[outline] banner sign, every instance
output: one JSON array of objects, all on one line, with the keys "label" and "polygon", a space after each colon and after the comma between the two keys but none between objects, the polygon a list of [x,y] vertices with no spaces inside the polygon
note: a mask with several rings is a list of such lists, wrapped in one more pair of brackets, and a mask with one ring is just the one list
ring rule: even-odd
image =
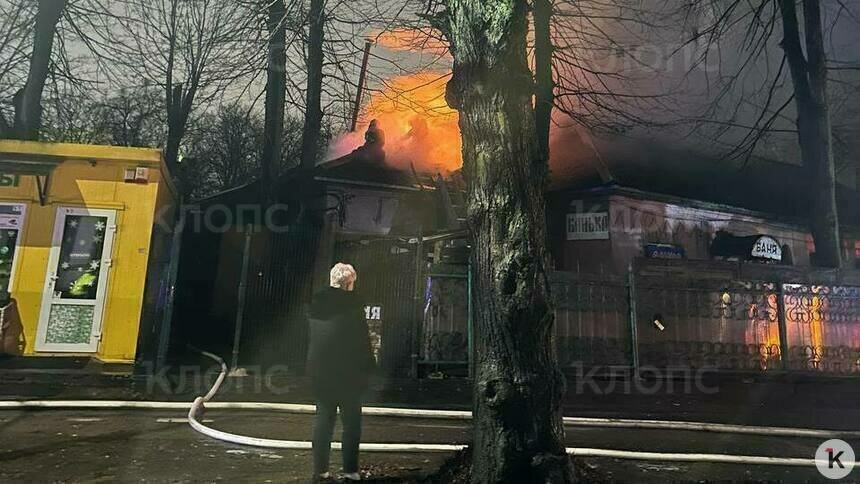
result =
[{"label": "banner sign", "polygon": [[571,213],[567,214],[567,240],[609,240],[609,212],[594,212],[592,213]]},{"label": "banner sign", "polygon": [[644,248],[645,256],[649,258],[672,259],[683,259],[686,255],[683,247],[669,244],[645,244]]}]

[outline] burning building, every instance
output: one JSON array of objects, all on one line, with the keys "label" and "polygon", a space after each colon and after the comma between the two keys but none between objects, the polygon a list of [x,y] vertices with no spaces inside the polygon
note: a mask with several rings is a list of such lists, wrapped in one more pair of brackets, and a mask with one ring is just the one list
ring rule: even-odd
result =
[{"label": "burning building", "polygon": [[422,358],[412,323],[425,293],[424,278],[437,267],[464,284],[466,255],[462,226],[463,187],[457,176],[428,171],[426,163],[404,165],[398,147],[413,144],[421,135],[414,121],[410,140],[386,130],[385,118],[366,129],[359,143],[344,154],[316,166],[311,172],[297,170],[282,177],[275,185],[276,203],[254,212],[261,188],[257,182],[203,200],[191,211],[187,211],[176,320],[187,322],[174,333],[179,340],[234,355],[234,363],[243,366],[285,364],[300,373],[306,352],[307,326],[303,309],[313,292],[327,285],[328,270],[335,261],[347,261],[355,266],[359,274],[358,291],[365,300],[367,317],[375,338],[377,358],[389,374],[415,373]]},{"label": "burning building", "polygon": [[[756,159],[744,167],[665,144],[624,139],[592,140],[587,134],[555,127],[552,135],[551,188],[547,195],[548,241],[555,271],[551,275],[556,302],[556,338],[563,365],[684,365],[763,370],[780,365],[817,366],[852,370],[851,356],[860,346],[857,310],[823,315],[821,307],[855,308],[860,277],[849,275],[805,277],[814,260],[814,247],[806,225],[811,215],[799,195],[809,189],[799,167]],[[465,221],[465,184],[459,170],[462,164],[457,114],[444,103],[446,75],[425,72],[391,79],[385,87],[373,93],[356,130],[338,137],[331,145],[326,160],[309,172],[297,170],[275,182],[277,217],[258,212],[242,219],[260,198],[256,182],[201,201],[194,216],[206,222],[202,230],[186,230],[180,279],[177,338],[233,356],[233,364],[241,366],[283,364],[300,373],[306,352],[307,322],[302,311],[312,292],[326,284],[328,268],[336,261],[352,262],[359,274],[358,289],[364,300],[378,360],[388,376],[466,373],[471,359],[471,279]],[[858,196],[854,188],[840,188],[846,257],[860,258]],[[797,299],[793,315],[781,319],[790,310],[782,291],[809,292]],[[832,304],[822,299],[821,290],[844,295],[845,304]],[[665,286],[670,280],[684,281],[685,287]],[[636,281],[643,283],[638,296],[632,294]],[[781,336],[779,325],[794,325]]]}]

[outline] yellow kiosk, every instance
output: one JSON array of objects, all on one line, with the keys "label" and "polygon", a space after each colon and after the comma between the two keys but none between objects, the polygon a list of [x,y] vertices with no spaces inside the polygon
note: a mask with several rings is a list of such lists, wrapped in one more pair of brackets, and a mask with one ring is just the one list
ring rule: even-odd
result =
[{"label": "yellow kiosk", "polygon": [[160,150],[121,147],[0,140],[0,293],[9,291],[12,302],[4,307],[0,352],[31,356],[90,356],[107,363],[130,363],[135,360],[141,327],[156,323],[157,305],[162,305],[170,235],[172,231],[177,194],[169,176]]}]

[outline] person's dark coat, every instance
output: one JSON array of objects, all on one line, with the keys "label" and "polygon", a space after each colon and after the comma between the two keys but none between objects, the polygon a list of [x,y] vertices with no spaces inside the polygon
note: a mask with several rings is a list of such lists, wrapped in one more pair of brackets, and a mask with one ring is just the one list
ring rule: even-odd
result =
[{"label": "person's dark coat", "polygon": [[318,398],[340,399],[345,398],[357,398],[366,389],[369,377],[375,365],[370,344],[370,339],[363,306],[355,293],[329,287],[315,295],[309,308],[308,315],[310,337],[307,370]]}]

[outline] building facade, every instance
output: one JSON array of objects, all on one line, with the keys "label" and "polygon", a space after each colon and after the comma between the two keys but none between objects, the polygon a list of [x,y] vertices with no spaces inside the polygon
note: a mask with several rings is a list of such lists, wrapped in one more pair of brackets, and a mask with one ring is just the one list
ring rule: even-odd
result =
[{"label": "building facade", "polygon": [[160,150],[101,146],[0,140],[0,230],[3,234],[0,243],[0,291],[10,294],[4,315],[3,353],[32,357],[45,356],[88,356],[106,363],[134,363],[140,343],[144,343],[166,302],[168,257],[177,195],[166,169]]}]

